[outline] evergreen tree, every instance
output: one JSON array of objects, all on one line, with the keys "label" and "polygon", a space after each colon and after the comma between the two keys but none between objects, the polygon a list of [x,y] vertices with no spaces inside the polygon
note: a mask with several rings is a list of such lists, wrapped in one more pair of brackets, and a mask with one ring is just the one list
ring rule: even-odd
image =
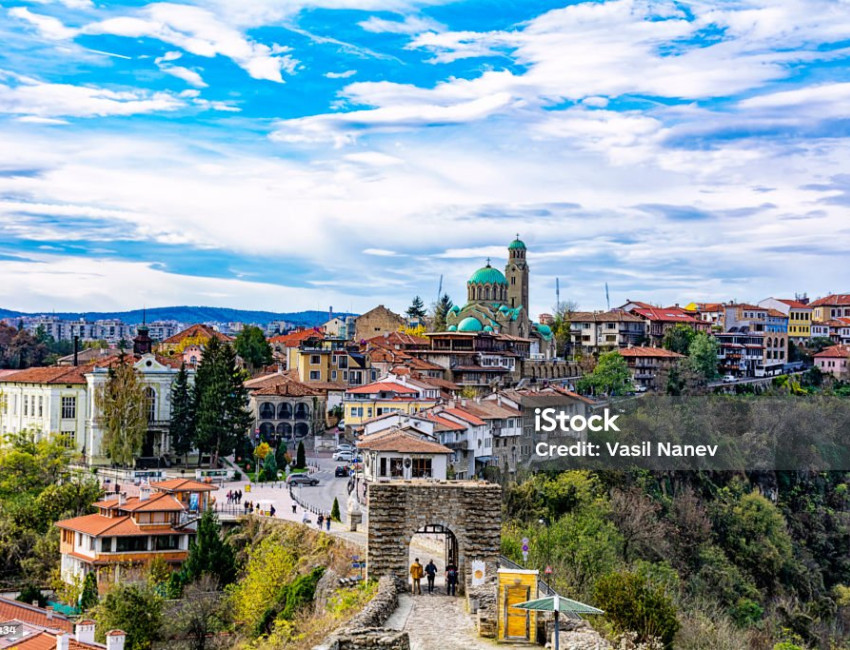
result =
[{"label": "evergreen tree", "polygon": [[425,305],[420,296],[416,295],[413,300],[411,306],[407,309],[406,314],[410,319],[423,319],[426,315]]},{"label": "evergreen tree", "polygon": [[248,392],[244,385],[244,373],[237,368],[235,351],[230,345],[221,343],[213,336],[205,349],[197,371],[194,388],[196,409],[195,445],[202,452],[211,454],[213,467],[217,464],[219,458],[234,452],[239,442],[245,435],[252,422],[252,417],[247,408]]},{"label": "evergreen tree", "polygon": [[256,326],[249,325],[244,327],[242,331],[236,336],[235,345],[236,351],[248,367],[254,370],[271,364],[273,359],[272,354],[272,349],[265,337],[262,330]]},{"label": "evergreen tree", "polygon": [[82,589],[79,599],[79,608],[83,613],[97,605],[99,600],[96,576],[95,571],[90,571],[84,578]]},{"label": "evergreen tree", "polygon": [[171,418],[169,428],[172,450],[179,456],[185,456],[192,448],[192,443],[195,433],[195,407],[194,398],[188,383],[188,373],[182,364],[180,370],[172,386],[171,395]]},{"label": "evergreen tree", "polygon": [[199,579],[203,574],[208,574],[218,579],[218,587],[222,588],[235,580],[236,574],[235,556],[232,547],[221,538],[221,528],[216,515],[212,510],[206,510],[198,523],[196,538],[190,543],[188,556],[181,570],[181,580],[184,585]]},{"label": "evergreen tree", "polygon": [[269,452],[265,457],[263,467],[267,481],[276,481],[278,474],[278,467],[275,453]]},{"label": "evergreen tree", "polygon": [[441,332],[446,331],[447,326],[446,320],[449,312],[453,306],[453,302],[448,295],[444,293],[440,298],[435,307],[434,312],[434,331]]},{"label": "evergreen tree", "polygon": [[340,508],[337,496],[335,497],[333,503],[331,511],[331,516],[332,520],[340,522],[341,520]]},{"label": "evergreen tree", "polygon": [[303,441],[299,441],[297,449],[296,461],[295,468],[302,469],[306,467],[306,455],[304,446]]},{"label": "evergreen tree", "polygon": [[95,395],[96,408],[100,413],[103,424],[102,449],[113,462],[123,465],[129,465],[140,452],[147,432],[146,398],[140,376],[128,358],[121,354],[116,365],[110,367],[105,384],[98,389]]}]

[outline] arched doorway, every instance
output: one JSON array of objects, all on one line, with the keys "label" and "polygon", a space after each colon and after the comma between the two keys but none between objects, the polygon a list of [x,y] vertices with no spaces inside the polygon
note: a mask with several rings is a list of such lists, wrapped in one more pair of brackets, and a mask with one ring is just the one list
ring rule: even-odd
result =
[{"label": "arched doorway", "polygon": [[[424,568],[429,562],[433,561],[437,569],[435,584],[435,593],[442,594],[447,594],[445,575],[446,567],[452,564],[457,568],[459,561],[459,547],[457,536],[446,526],[442,524],[428,524],[415,531],[411,538],[409,549],[408,567],[410,567],[417,558]],[[427,590],[427,575],[422,580],[422,588],[424,594]],[[413,580],[409,580],[411,589]]]}]

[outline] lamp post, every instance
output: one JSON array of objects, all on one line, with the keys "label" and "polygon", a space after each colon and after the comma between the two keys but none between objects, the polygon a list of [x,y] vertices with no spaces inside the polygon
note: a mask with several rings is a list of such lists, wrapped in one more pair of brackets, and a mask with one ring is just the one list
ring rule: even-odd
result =
[{"label": "lamp post", "polygon": [[550,561],[551,561],[550,553],[551,553],[550,523],[547,518],[541,517],[538,523],[546,529],[546,565],[543,573],[547,576],[552,572]]}]

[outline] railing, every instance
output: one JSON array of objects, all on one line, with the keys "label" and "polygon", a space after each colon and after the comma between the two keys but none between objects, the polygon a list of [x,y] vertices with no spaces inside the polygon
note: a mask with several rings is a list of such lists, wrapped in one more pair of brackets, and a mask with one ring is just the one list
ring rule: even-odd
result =
[{"label": "railing", "polygon": [[[526,570],[526,567],[523,567],[503,556],[499,556],[499,566],[502,567],[515,570]],[[552,596],[556,595],[555,590],[550,587],[547,583],[538,577],[538,593],[547,596]]]}]

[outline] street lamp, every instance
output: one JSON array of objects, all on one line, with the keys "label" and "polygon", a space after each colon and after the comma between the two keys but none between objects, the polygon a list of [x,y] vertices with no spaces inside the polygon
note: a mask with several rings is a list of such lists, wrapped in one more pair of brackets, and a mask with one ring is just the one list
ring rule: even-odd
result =
[{"label": "street lamp", "polygon": [[[551,541],[550,534],[551,528],[549,522],[545,517],[541,517],[538,522],[542,526],[546,528],[546,566],[543,573],[547,576],[552,572],[550,561],[551,559],[550,555],[551,551]],[[547,580],[551,580],[548,577]]]}]

